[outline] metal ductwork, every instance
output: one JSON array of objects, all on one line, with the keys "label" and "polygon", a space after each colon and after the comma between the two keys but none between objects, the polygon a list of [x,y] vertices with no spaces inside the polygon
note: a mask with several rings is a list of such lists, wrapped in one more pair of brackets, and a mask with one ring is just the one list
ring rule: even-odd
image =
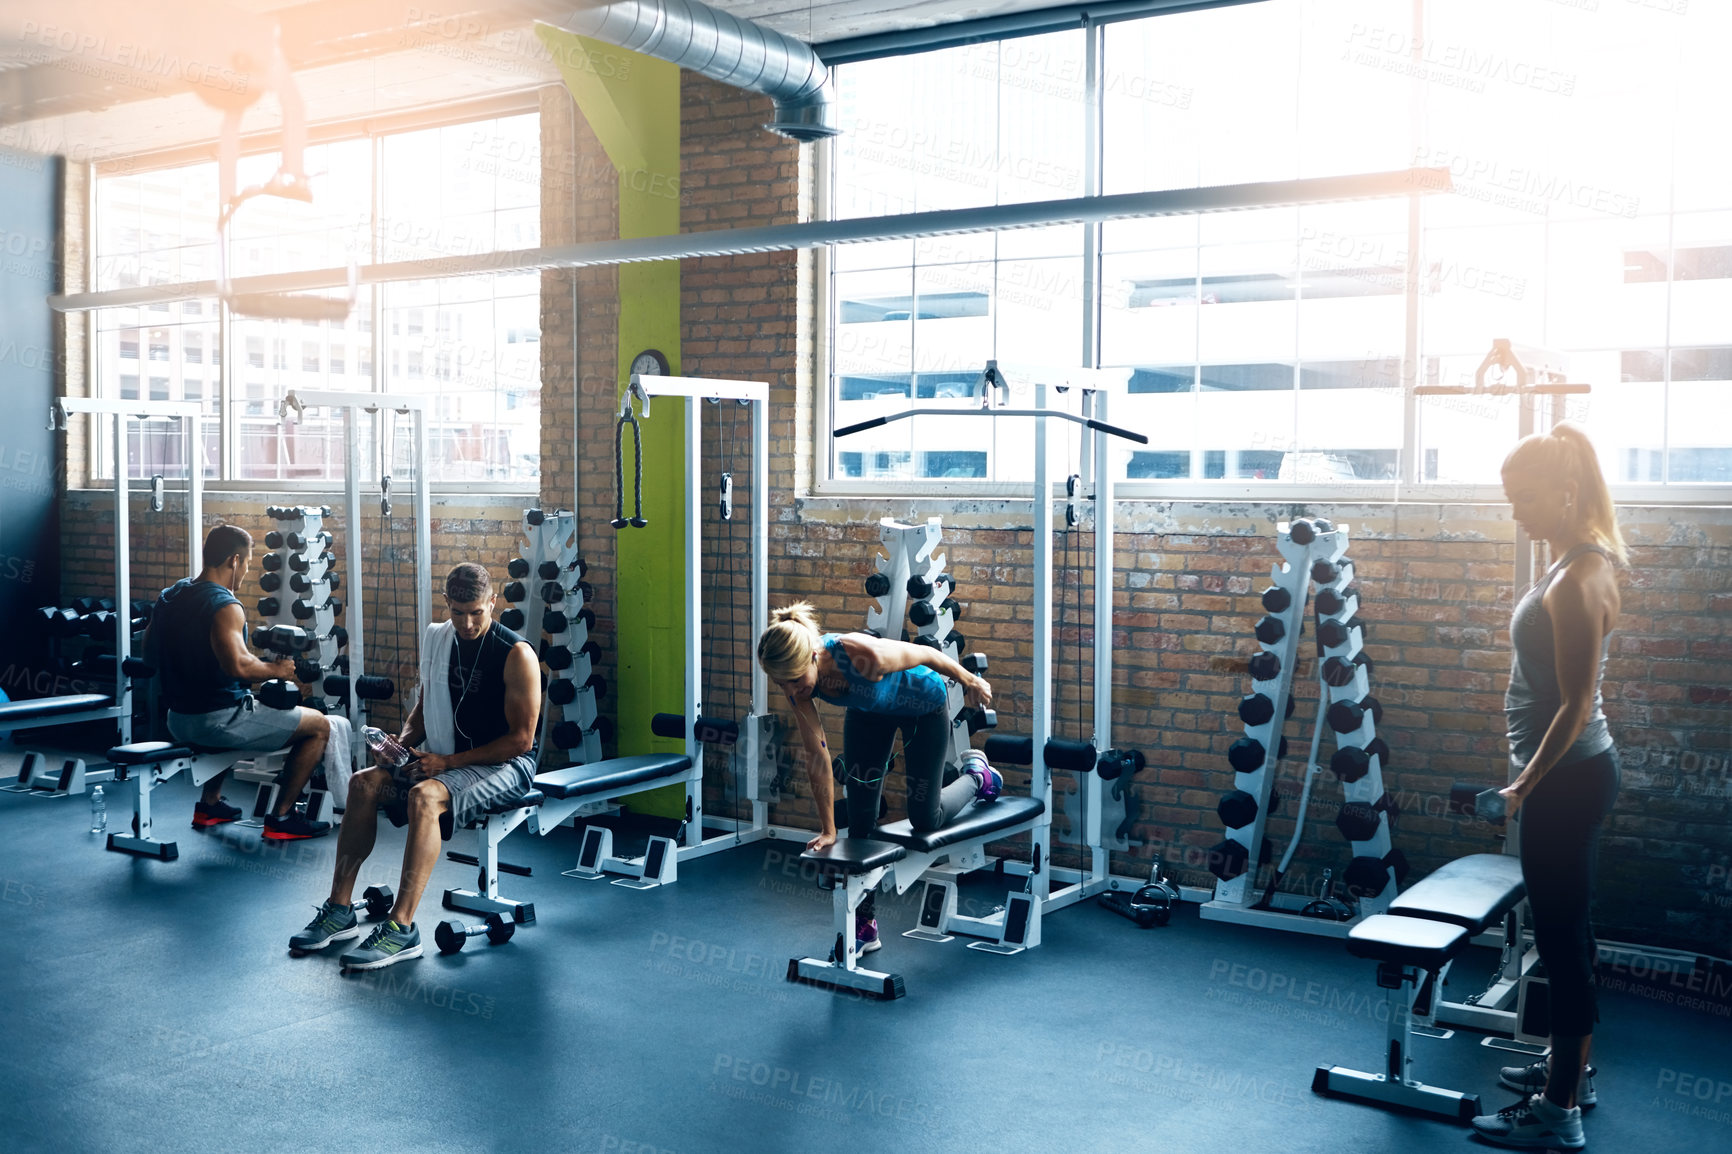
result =
[{"label": "metal ductwork", "polygon": [[764,126],[771,131],[802,143],[835,136],[833,88],[828,71],[811,46],[748,20],[743,20],[694,0],[625,0],[603,6],[575,11],[558,26],[565,30],[662,60],[729,85],[766,94],[775,101],[776,120]]}]

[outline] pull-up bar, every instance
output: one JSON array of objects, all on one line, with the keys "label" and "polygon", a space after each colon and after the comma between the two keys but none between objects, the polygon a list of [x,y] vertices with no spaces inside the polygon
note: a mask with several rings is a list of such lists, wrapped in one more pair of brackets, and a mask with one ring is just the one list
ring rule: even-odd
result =
[{"label": "pull-up bar", "polygon": [[[915,408],[873,418],[834,430],[833,437],[842,438],[895,422],[920,416],[968,417],[973,416],[1012,417],[1027,417],[1062,420],[1140,444],[1148,444],[1148,436],[1089,417],[1054,409],[1000,407],[994,399],[998,392],[1008,393],[1009,389],[997,362],[989,360],[975,388],[980,398],[980,405],[974,408],[930,407]],[[1052,386],[1062,389],[1075,387],[1088,391],[1099,391],[1096,385],[1078,383]]]}]

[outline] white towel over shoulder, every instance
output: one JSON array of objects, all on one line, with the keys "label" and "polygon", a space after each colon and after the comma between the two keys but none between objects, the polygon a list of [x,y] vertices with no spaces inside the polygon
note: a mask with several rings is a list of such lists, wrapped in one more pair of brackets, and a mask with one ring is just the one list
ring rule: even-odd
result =
[{"label": "white towel over shoulder", "polygon": [[425,631],[421,648],[419,698],[428,751],[440,755],[449,755],[455,753],[455,725],[449,690],[449,666],[456,630],[450,621],[430,624]]}]

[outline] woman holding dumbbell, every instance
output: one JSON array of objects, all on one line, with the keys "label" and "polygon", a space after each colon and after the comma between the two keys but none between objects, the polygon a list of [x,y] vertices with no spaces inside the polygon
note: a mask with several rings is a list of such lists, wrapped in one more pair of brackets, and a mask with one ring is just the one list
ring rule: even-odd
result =
[{"label": "woman holding dumbbell", "polygon": [[[850,838],[869,838],[878,822],[881,794],[894,739],[901,732],[905,760],[910,824],[917,832],[942,828],[975,798],[994,799],[1002,789],[1003,778],[972,749],[957,780],[945,788],[943,780],[952,729],[945,677],[960,683],[969,707],[983,708],[991,704],[991,685],[935,648],[858,633],[823,633],[811,604],[801,602],[774,611],[756,649],[762,669],[788,694],[807,756],[807,770],[822,830],[806,847],[815,851],[835,843],[837,836],[832,787],[832,760],[814,699],[844,707],[843,756]],[[871,893],[858,909],[857,947],[862,954],[880,948]]]},{"label": "woman holding dumbbell", "polygon": [[1487,1140],[1515,1147],[1583,1147],[1581,1108],[1596,1103],[1592,1068],[1587,1063],[1597,1014],[1593,970],[1597,947],[1589,920],[1599,830],[1617,795],[1621,774],[1601,702],[1600,681],[1620,607],[1615,568],[1627,555],[1593,445],[1579,427],[1566,422],[1522,440],[1503,462],[1502,481],[1516,520],[1531,537],[1545,540],[1556,560],[1516,605],[1510,632],[1514,659],[1506,702],[1513,781],[1500,794],[1512,819],[1519,814],[1520,856],[1537,948],[1550,983],[1551,1059],[1503,1069],[1500,1084],[1525,1095],[1519,1103],[1473,1122]]}]

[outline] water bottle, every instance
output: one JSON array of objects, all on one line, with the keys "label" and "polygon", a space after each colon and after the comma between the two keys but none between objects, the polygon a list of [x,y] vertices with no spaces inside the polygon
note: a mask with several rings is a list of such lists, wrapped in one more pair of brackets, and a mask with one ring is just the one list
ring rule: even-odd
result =
[{"label": "water bottle", "polygon": [[94,786],[90,794],[91,816],[91,825],[90,834],[102,834],[107,832],[107,813],[105,797],[103,787],[99,784]]},{"label": "water bottle", "polygon": [[369,748],[394,770],[400,769],[414,759],[414,754],[402,746],[396,739],[374,726],[367,726],[362,729],[362,737]]}]

